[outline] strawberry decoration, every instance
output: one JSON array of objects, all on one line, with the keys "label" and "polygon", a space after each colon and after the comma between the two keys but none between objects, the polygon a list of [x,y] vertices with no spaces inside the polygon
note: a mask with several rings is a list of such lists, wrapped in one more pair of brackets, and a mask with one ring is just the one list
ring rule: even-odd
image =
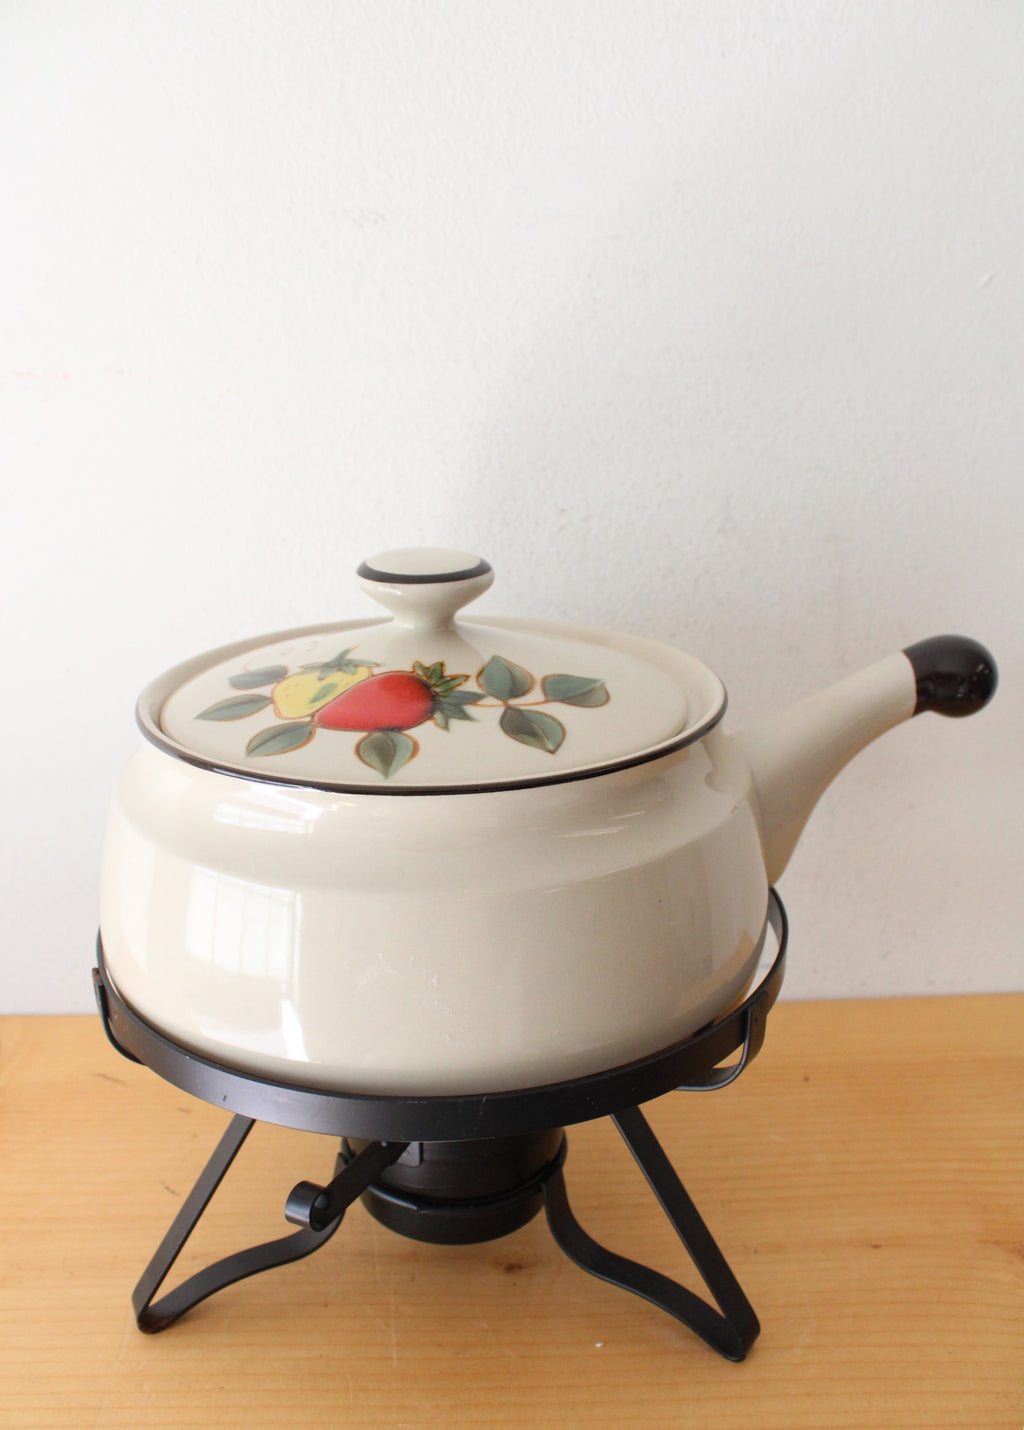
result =
[{"label": "strawberry decoration", "polygon": [[447,730],[452,719],[473,719],[467,707],[484,699],[483,693],[459,691],[459,687],[469,679],[468,675],[447,676],[444,661],[428,666],[416,661],[411,671],[389,671],[371,676],[348,689],[314,714],[314,723],[331,729],[368,732],[355,748],[359,758],[388,778],[418,752],[417,742],[405,733],[431,719],[441,728]]},{"label": "strawberry decoration", "polygon": [[316,724],[335,730],[372,732],[387,729],[410,729],[422,724],[432,713],[434,695],[430,686],[415,674],[402,671],[388,671],[370,677],[340,694],[313,715]]}]

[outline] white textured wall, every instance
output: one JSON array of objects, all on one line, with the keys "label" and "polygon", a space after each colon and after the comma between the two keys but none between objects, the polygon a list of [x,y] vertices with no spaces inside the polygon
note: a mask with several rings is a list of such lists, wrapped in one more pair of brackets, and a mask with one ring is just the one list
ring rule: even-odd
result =
[{"label": "white textured wall", "polygon": [[133,743],[132,700],[151,675],[192,652],[253,632],[369,610],[349,573],[373,549],[435,541],[484,551],[499,569],[487,609],[617,625],[687,646],[718,669],[731,689],[733,726],[912,640],[952,628],[983,638],[1000,657],[1004,680],[996,705],[973,723],[918,719],[868,750],[825,797],[781,885],[794,921],[791,996],[1024,987],[1022,579],[1024,404],[1024,14],[1013,3],[567,0],[365,0],[33,1],[0,10],[0,460],[2,464],[2,1009],[87,1010],[100,838],[108,788]]}]

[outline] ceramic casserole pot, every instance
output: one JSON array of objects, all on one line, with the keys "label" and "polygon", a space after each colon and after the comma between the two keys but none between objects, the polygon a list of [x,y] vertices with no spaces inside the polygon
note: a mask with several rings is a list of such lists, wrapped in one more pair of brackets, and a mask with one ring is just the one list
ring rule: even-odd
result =
[{"label": "ceramic casserole pot", "polygon": [[277,633],[217,649],[155,680],[139,700],[140,745],[120,777],[110,811],[103,866],[100,925],[107,971],[124,1001],[173,1040],[231,1068],[276,1080],[332,1090],[422,1095],[519,1089],[608,1069],[668,1046],[723,1012],[749,985],[764,938],[769,887],[780,875],[815,801],[840,768],[873,738],[922,709],[965,715],[985,705],[997,683],[993,658],[973,640],[943,636],[896,653],[740,734],[724,734],[725,688],[700,661],[656,642],[572,624],[455,615],[494,580],[488,563],[464,552],[412,550],[383,553],[359,567],[359,580],[393,615]]}]

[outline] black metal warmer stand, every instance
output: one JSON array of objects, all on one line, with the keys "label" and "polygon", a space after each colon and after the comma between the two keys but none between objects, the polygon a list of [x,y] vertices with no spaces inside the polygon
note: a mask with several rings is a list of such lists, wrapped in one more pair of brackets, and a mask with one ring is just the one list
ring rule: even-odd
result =
[{"label": "black metal warmer stand", "polygon": [[[403,1235],[429,1242],[455,1244],[488,1240],[515,1231],[543,1208],[556,1243],[580,1268],[649,1300],[687,1326],[725,1358],[742,1361],[759,1333],[758,1318],[639,1107],[668,1091],[716,1091],[732,1083],[762,1047],[768,1013],[777,999],[784,973],[788,925],[783,906],[771,890],[762,953],[770,925],[777,949],[770,967],[747,998],[727,1015],[670,1048],[612,1070],[545,1086],[501,1093],[429,1097],[353,1095],[280,1084],[223,1067],[170,1041],[125,1005],[106,972],[101,942],[93,980],[106,1032],[113,1046],[128,1059],[143,1063],[174,1085],[235,1114],[135,1289],[132,1302],[140,1330],[161,1332],[205,1298],[245,1277],[300,1259],[329,1241],[357,1196],[377,1220]],[[257,1119],[342,1138],[333,1178],[327,1186],[300,1181],[286,1198],[285,1217],[300,1229],[286,1236],[227,1256],[191,1277],[157,1301],[156,1294]],[[569,1207],[563,1171],[568,1146],[563,1126],[610,1115],[712,1295],[719,1309],[664,1275],[602,1247],[582,1229]],[[738,1049],[739,1060],[721,1066]]]}]

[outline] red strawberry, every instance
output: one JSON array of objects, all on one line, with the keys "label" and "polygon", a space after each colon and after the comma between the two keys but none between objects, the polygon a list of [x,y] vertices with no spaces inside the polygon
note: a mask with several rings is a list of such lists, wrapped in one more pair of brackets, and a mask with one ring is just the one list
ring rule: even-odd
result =
[{"label": "red strawberry", "polygon": [[431,717],[434,707],[435,693],[427,682],[408,671],[391,671],[368,677],[353,685],[315,713],[314,723],[335,730],[370,732],[382,730],[406,730],[416,727]]}]

